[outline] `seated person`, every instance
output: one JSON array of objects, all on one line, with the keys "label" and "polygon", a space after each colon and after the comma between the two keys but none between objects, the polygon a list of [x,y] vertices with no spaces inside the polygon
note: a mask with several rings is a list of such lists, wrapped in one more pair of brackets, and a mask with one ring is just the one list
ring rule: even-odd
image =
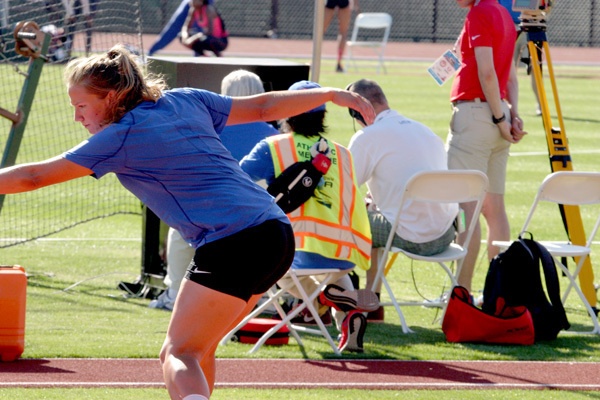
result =
[{"label": "seated person", "polygon": [[[447,170],[447,157],[444,143],[436,134],[423,124],[405,117],[390,108],[382,88],[372,80],[362,79],[349,85],[347,89],[361,95],[371,102],[377,115],[374,124],[367,126],[359,114],[353,116],[364,129],[357,131],[350,140],[349,147],[354,160],[358,185],[366,184],[373,202],[368,213],[372,233],[373,247],[371,262],[372,266],[367,272],[366,288],[373,290],[379,295],[381,290],[381,281],[375,288],[373,285],[377,271],[379,250],[385,247],[406,182],[417,172],[428,170]],[[441,205],[437,204],[414,203],[405,205],[393,245],[414,253],[424,255],[432,255],[442,252],[456,238],[454,222],[458,213],[458,204]],[[383,322],[383,307],[366,317],[371,322]]]},{"label": "seated person", "polygon": [[[298,208],[288,213],[296,239],[296,254],[291,268],[336,268],[350,271],[357,265],[365,270],[369,268],[371,242],[367,214],[359,194],[353,171],[352,157],[347,149],[332,141],[327,141],[320,136],[325,132],[324,120],[326,111],[322,104],[313,110],[287,119],[286,123],[291,133],[274,136],[261,141],[254,148],[240,163],[241,167],[255,181],[265,179],[269,185],[288,167],[297,161],[310,160],[314,153],[325,151],[332,163],[312,196]],[[341,351],[362,352],[366,318],[360,311],[369,311],[378,308],[378,300],[372,292],[354,290],[350,277],[345,273],[334,285],[328,285],[320,295],[315,306],[321,316],[332,306],[337,326],[341,333],[339,347]],[[291,85],[290,90],[298,90],[321,87],[313,82],[301,81]],[[319,283],[307,276],[301,283],[308,294],[315,291]],[[291,295],[300,296],[291,289]]]},{"label": "seated person", "polygon": [[223,21],[216,8],[211,1],[203,0],[192,0],[192,7],[190,7],[187,18],[181,30],[181,43],[194,51],[195,56],[204,56],[206,50],[213,52],[215,56],[220,57],[223,50],[225,50],[228,44],[228,33],[225,28]]},{"label": "seated person", "polygon": [[[167,288],[158,298],[150,302],[149,307],[167,310],[172,310],[181,283],[194,255],[194,250],[175,229],[169,228],[166,250],[167,271],[164,282]],[[265,138],[280,133],[271,125],[264,122],[254,122],[245,124],[226,126],[221,133],[221,140],[226,148],[230,151],[233,157],[238,161],[245,155],[250,152],[256,143]],[[264,87],[259,76],[251,72],[241,69],[232,72],[223,78],[221,86],[221,94],[236,97],[264,93]]]},{"label": "seated person", "polygon": [[[181,2],[159,34],[155,42],[153,43],[148,51],[148,56],[153,56],[158,51],[164,48],[174,40],[180,36],[182,28],[187,18],[192,0],[181,0]],[[213,4],[214,0],[207,0],[208,4]]]}]

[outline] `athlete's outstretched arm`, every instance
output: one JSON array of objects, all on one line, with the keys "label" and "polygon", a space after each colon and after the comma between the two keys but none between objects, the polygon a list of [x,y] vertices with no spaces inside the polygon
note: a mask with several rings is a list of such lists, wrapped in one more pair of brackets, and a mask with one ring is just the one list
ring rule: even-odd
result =
[{"label": "athlete's outstretched arm", "polygon": [[368,100],[356,93],[336,88],[320,88],[312,89],[285,91],[274,91],[246,97],[234,97],[231,111],[226,125],[232,125],[258,121],[273,121],[301,114],[330,101],[339,106],[352,108],[361,113],[368,123],[372,123],[375,117],[375,111]]},{"label": "athlete's outstretched arm", "polygon": [[10,194],[31,191],[47,186],[90,175],[94,172],[89,169],[67,160],[61,156],[58,156],[47,160],[39,162],[16,165],[11,167],[0,169],[0,194]]}]

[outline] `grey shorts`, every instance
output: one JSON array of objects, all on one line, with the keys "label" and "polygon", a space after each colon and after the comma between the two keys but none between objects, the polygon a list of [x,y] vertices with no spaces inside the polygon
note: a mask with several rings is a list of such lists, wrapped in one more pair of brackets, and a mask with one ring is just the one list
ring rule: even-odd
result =
[{"label": "grey shorts", "polygon": [[[427,256],[438,254],[445,250],[451,242],[455,239],[456,233],[453,224],[441,237],[429,242],[421,243],[416,243],[403,239],[396,233],[392,245],[412,253]],[[386,245],[392,226],[390,222],[378,211],[369,211],[368,214],[372,238],[372,248],[382,248]]]}]

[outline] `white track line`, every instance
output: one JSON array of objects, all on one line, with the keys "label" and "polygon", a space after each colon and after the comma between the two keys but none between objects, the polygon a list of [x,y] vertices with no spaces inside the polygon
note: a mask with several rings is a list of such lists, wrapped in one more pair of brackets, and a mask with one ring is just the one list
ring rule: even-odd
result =
[{"label": "white track line", "polygon": [[[258,389],[265,388],[283,388],[332,389],[363,388],[387,390],[392,389],[413,390],[420,389],[496,389],[550,389],[573,390],[600,390],[600,384],[547,384],[489,383],[472,384],[459,382],[447,383],[437,383],[363,382],[325,382],[321,383],[292,381],[294,382],[230,382],[222,383],[216,382],[215,387],[220,388],[253,388]],[[63,382],[25,382],[0,382],[0,388],[73,388],[77,387],[98,388],[165,388],[164,383],[152,382]]]}]

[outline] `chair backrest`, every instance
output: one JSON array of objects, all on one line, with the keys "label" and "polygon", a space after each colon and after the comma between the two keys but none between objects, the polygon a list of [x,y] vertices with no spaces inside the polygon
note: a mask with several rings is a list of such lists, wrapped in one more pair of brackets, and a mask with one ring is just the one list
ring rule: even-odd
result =
[{"label": "chair backrest", "polygon": [[464,245],[467,246],[474,232],[475,223],[479,217],[484,198],[487,192],[488,184],[488,177],[479,170],[440,170],[438,171],[424,171],[418,172],[411,177],[407,183],[386,245],[388,252],[391,247],[393,236],[392,232],[396,232],[404,204],[408,201],[417,201],[434,203],[460,203],[477,202],[474,212],[466,226],[467,230]]},{"label": "chair backrest", "polygon": [[351,41],[355,42],[357,41],[360,29],[384,29],[382,41],[380,42],[386,43],[389,37],[392,21],[392,16],[387,13],[360,13],[356,17],[352,34]]},{"label": "chair backrest", "polygon": [[403,202],[410,198],[416,201],[431,202],[460,203],[474,201],[478,200],[487,188],[488,180],[485,174],[479,171],[473,170],[443,170],[439,171],[421,171],[412,176],[406,185]]},{"label": "chair backrest", "polygon": [[546,201],[566,205],[579,205],[600,204],[600,173],[596,172],[559,171],[548,175],[544,180],[541,185],[536,196],[538,201]]},{"label": "chair backrest", "polygon": [[[539,202],[549,202],[567,206],[575,206],[600,204],[600,172],[559,171],[547,175],[540,186],[524,223],[521,233],[528,230],[535,211]],[[600,214],[587,238],[586,248],[590,246],[596,234],[600,227]]]}]

